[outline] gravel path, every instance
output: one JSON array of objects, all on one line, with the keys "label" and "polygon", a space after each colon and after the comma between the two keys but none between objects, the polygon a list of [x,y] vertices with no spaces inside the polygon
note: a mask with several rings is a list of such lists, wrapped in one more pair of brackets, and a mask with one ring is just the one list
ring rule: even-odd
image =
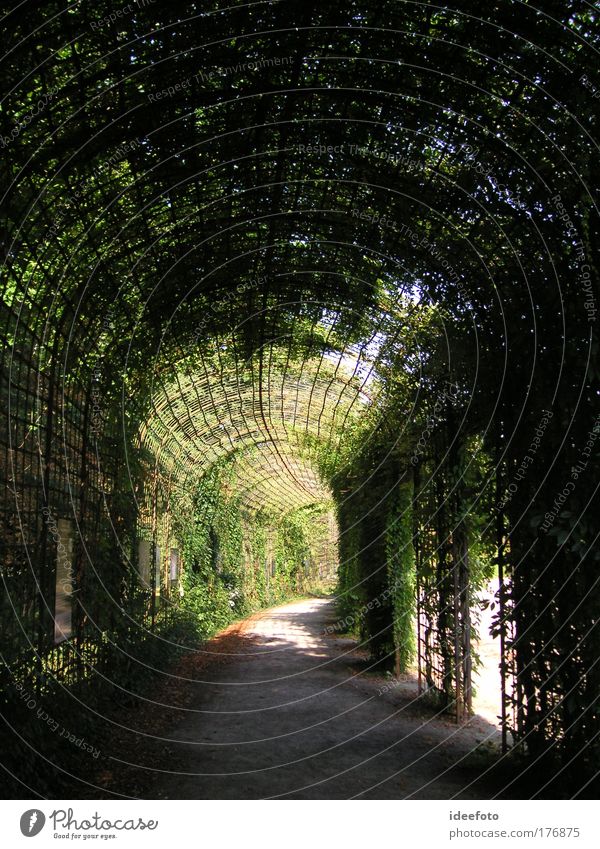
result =
[{"label": "gravel path", "polygon": [[399,685],[367,672],[364,654],[356,650],[354,642],[324,631],[334,619],[333,601],[314,599],[274,608],[248,620],[240,631],[234,652],[225,663],[210,665],[199,673],[203,683],[190,684],[194,691],[190,711],[169,730],[170,744],[161,750],[161,763],[147,763],[145,769],[156,770],[151,795],[156,798],[208,799],[311,798],[323,799],[370,798],[490,798],[495,792],[490,783],[480,780],[470,752],[496,731],[480,717],[459,729],[446,719],[435,718],[414,699],[414,685],[408,680]]}]

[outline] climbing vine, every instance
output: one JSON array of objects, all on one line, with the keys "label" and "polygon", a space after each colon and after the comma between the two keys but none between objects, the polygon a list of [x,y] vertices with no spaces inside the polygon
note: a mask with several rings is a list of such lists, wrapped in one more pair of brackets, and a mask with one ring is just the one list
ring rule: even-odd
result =
[{"label": "climbing vine", "polygon": [[203,637],[209,636],[232,621],[260,609],[312,591],[323,586],[323,567],[327,575],[333,572],[334,562],[325,563],[328,548],[334,545],[329,526],[322,521],[331,511],[331,504],[319,504],[295,510],[280,516],[266,511],[250,513],[239,500],[226,494],[236,470],[225,459],[215,465],[197,484],[190,511],[184,522],[175,523],[174,532],[180,540],[184,567],[181,580],[180,609],[193,613]]},{"label": "climbing vine", "polygon": [[413,481],[398,483],[396,491],[390,499],[386,532],[386,553],[390,586],[392,591],[393,629],[396,674],[406,672],[414,661],[415,653],[415,608],[416,590],[415,557],[413,538]]}]

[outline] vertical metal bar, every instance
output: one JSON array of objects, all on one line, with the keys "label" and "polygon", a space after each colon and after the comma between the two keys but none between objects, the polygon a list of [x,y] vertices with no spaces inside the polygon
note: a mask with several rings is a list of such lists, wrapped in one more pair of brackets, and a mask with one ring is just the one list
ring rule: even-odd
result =
[{"label": "vertical metal bar", "polygon": [[417,631],[417,672],[418,694],[421,695],[423,691],[422,653],[423,647],[422,620],[423,610],[421,600],[421,538],[419,525],[418,500],[420,484],[420,473],[418,463],[413,471],[413,543],[415,555],[415,580]]},{"label": "vertical metal bar", "polygon": [[422,634],[421,617],[422,613],[421,608],[421,598],[419,578],[419,571],[417,566],[416,579],[417,614],[417,667],[418,689],[418,693],[420,696],[423,690],[422,685]]},{"label": "vertical metal bar", "polygon": [[[506,686],[507,680],[506,657],[506,646],[505,597],[504,578],[505,572],[504,565],[504,514],[502,508],[498,508],[496,525],[496,537],[498,572],[498,591],[500,638],[501,718],[502,752],[506,753],[508,748],[507,741],[507,699]],[[498,462],[496,473],[496,503],[501,504],[502,491],[501,466]]]},{"label": "vertical metal bar", "polygon": [[507,675],[506,664],[505,613],[504,565],[502,551],[502,545],[498,553],[498,576],[499,584],[498,593],[500,624],[500,656],[501,698],[502,751],[505,754],[507,750],[507,713],[506,709],[507,695],[506,691]]},{"label": "vertical metal bar", "polygon": [[[84,530],[86,519],[88,478],[88,454],[89,420],[92,384],[90,380],[84,396],[84,413],[81,434],[81,450],[79,480],[78,526],[79,532],[74,544],[75,548],[75,556],[73,560],[73,566],[75,581],[75,588],[81,591],[83,587],[84,561],[84,551],[82,537]],[[78,594],[79,603],[73,604],[74,632],[74,638],[77,646],[76,659],[78,676],[83,677],[85,673],[84,669],[82,647],[84,643],[84,625],[81,604],[86,602]],[[96,622],[100,621],[101,610],[95,610]]]},{"label": "vertical metal bar", "polygon": [[465,705],[467,714],[472,713],[472,669],[471,636],[470,582],[469,567],[469,551],[466,530],[463,525],[464,533],[462,539],[461,576],[462,608],[462,626],[464,653],[463,658],[464,683]]},{"label": "vertical metal bar", "polygon": [[[35,686],[37,695],[40,696],[43,667],[43,659],[46,653],[48,638],[46,626],[48,619],[47,605],[54,604],[54,587],[50,584],[56,567],[49,568],[48,558],[49,548],[54,552],[54,546],[49,544],[48,521],[43,521],[42,528],[40,558],[37,565],[40,571],[37,583],[37,591],[39,618],[38,623],[38,648],[36,660],[37,673]],[[51,358],[50,374],[47,383],[47,404],[44,455],[40,444],[40,462],[42,485],[42,500],[45,507],[49,507],[51,503],[50,491],[51,485],[51,476],[53,472],[53,456],[55,401],[56,359],[58,334],[54,343]],[[41,372],[39,376],[40,382],[42,377]],[[17,489],[17,480],[14,487]]]},{"label": "vertical metal bar", "polygon": [[[459,572],[459,562],[457,558],[453,565],[454,579],[454,662],[456,721],[459,722],[463,719],[462,690],[462,669],[461,646],[460,621],[460,595]],[[456,546],[453,551],[456,553]]]},{"label": "vertical metal bar", "polygon": [[153,631],[156,623],[156,571],[157,525],[158,497],[158,471],[155,466],[153,485],[152,512],[152,542],[150,568],[152,576],[151,587],[151,627]]}]

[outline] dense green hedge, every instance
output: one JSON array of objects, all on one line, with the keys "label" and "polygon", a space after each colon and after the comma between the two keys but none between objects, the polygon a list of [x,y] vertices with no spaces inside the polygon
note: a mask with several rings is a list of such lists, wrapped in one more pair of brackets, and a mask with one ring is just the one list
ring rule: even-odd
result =
[{"label": "dense green hedge", "polygon": [[305,507],[280,516],[264,512],[250,513],[234,498],[228,497],[224,491],[231,472],[226,461],[216,465],[198,484],[193,500],[193,516],[179,523],[175,522],[175,532],[180,542],[183,556],[182,597],[177,603],[179,609],[191,612],[196,618],[201,635],[207,637],[230,622],[252,612],[314,589],[320,585],[319,566],[316,551],[322,535],[322,526],[314,519],[331,508],[328,504]]},{"label": "dense green hedge", "polygon": [[415,555],[413,543],[413,483],[412,478],[405,482],[400,483],[390,500],[386,526],[386,550],[389,581],[392,594],[393,622],[393,633],[396,673],[406,672],[414,659],[416,646],[415,629]]}]

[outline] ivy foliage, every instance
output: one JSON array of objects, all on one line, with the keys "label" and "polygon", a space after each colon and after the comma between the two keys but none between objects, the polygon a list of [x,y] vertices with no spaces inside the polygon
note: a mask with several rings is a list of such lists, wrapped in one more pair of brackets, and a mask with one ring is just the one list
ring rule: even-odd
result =
[{"label": "ivy foliage", "polygon": [[192,502],[192,512],[183,523],[175,522],[174,531],[181,541],[184,569],[181,587],[181,609],[193,613],[202,637],[208,637],[231,622],[255,611],[319,589],[323,583],[323,550],[336,542],[328,537],[326,525],[321,521],[332,509],[331,503],[316,504],[279,515],[264,511],[256,513],[245,510],[238,498],[229,496],[226,491],[234,473],[231,463],[224,459],[199,481]]},{"label": "ivy foliage", "polygon": [[392,591],[393,625],[393,635],[395,654],[395,668],[397,674],[407,672],[415,658],[415,606],[416,592],[415,555],[413,541],[413,480],[398,484],[396,491],[389,500],[385,537],[389,584]]},{"label": "ivy foliage", "polygon": [[[534,755],[558,755],[571,774],[593,775],[600,760],[598,534],[600,511],[596,469],[599,423],[597,315],[600,222],[590,186],[597,180],[597,10],[583,0],[483,4],[471,0],[449,5],[348,1],[236,4],[191,17],[186,3],[144,4],[107,26],[113,3],[73,4],[24,0],[5,16],[15,41],[2,64],[3,278],[0,312],[4,343],[3,405],[12,411],[4,433],[6,484],[2,503],[3,641],[11,664],[30,669],[31,643],[43,658],[54,652],[56,674],[84,675],[78,664],[64,666],[50,639],[56,553],[39,510],[45,503],[76,519],[86,553],[98,553],[78,613],[77,647],[98,646],[122,614],[130,637],[161,618],[154,599],[136,589],[128,557],[135,540],[137,499],[145,532],[169,539],[167,523],[156,517],[152,460],[128,475],[131,443],[154,415],[154,384],[192,370],[235,329],[237,361],[255,367],[250,384],[267,395],[270,358],[280,371],[331,350],[349,360],[361,382],[376,351],[379,366],[363,388],[360,417],[333,421],[344,438],[331,450],[319,448],[318,422],[310,439],[335,497],[341,532],[340,605],[355,614],[374,657],[383,660],[404,647],[398,627],[407,599],[389,596],[391,572],[405,571],[394,534],[401,512],[384,501],[412,476],[416,581],[427,588],[426,610],[442,660],[442,688],[450,703],[463,660],[449,650],[447,636],[470,628],[447,603],[453,570],[469,571],[471,589],[495,556],[510,585],[504,617],[498,617],[515,691],[510,728]],[[304,514],[244,515],[244,505],[205,469],[206,483],[193,482],[177,503],[165,475],[160,490],[184,554],[183,604],[197,605],[203,634],[247,610],[303,589],[303,562],[315,539]],[[521,468],[545,410],[553,415],[526,471]],[[338,156],[306,155],[306,144],[318,142],[344,150]],[[290,57],[290,62],[257,67],[249,57]],[[100,436],[91,439],[90,409],[99,404]],[[218,355],[210,364],[213,382],[225,373]],[[198,75],[199,50],[206,68],[235,70]],[[120,545],[100,543],[116,530]],[[306,378],[301,365],[293,374],[299,386]]]}]

